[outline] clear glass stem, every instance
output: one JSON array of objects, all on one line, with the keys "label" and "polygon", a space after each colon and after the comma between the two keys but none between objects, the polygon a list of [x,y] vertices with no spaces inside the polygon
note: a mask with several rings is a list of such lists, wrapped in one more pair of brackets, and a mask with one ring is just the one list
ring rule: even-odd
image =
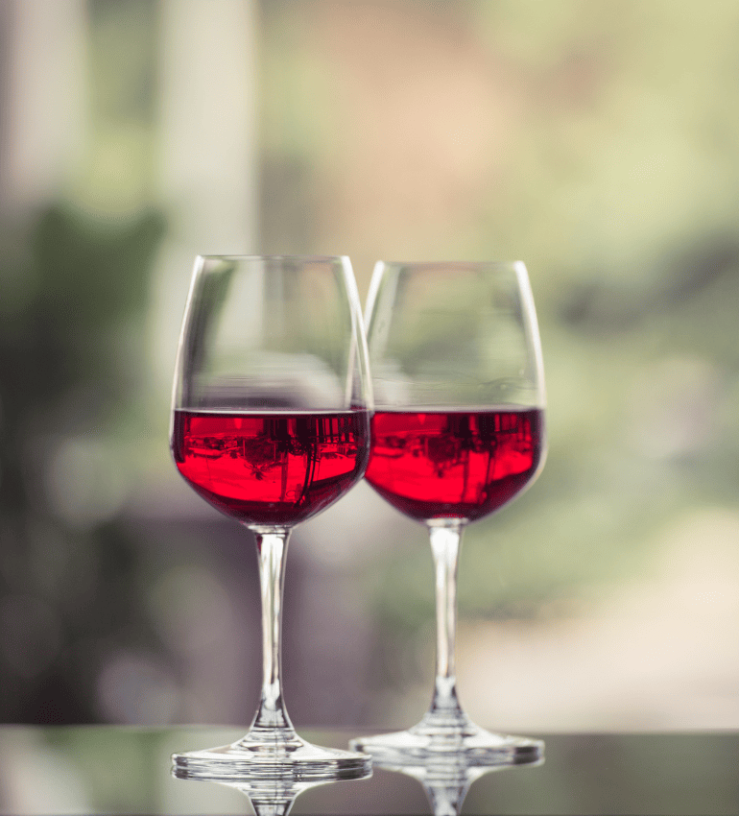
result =
[{"label": "clear glass stem", "polygon": [[261,597],[263,649],[263,681],[259,706],[248,737],[279,742],[296,741],[297,737],[284,705],[282,687],[281,658],[282,605],[284,586],[285,563],[290,530],[278,528],[266,530],[255,530],[259,562]]},{"label": "clear glass stem", "polygon": [[436,646],[436,672],[433,696],[430,708],[424,719],[441,725],[448,722],[449,726],[460,725],[466,720],[458,700],[456,688],[455,647],[457,612],[457,568],[463,525],[461,521],[454,520],[429,526],[430,540],[435,571],[437,641]]},{"label": "clear glass stem", "polygon": [[313,745],[298,737],[288,716],[283,701],[281,662],[281,625],[285,561],[290,530],[285,528],[251,528],[256,535],[261,587],[263,648],[263,682],[258,710],[248,734],[234,743],[205,750],[173,755],[173,773],[179,778],[208,779],[234,785],[251,798],[256,813],[266,816],[282,816],[287,813],[295,796],[306,787],[341,779],[359,779],[371,775],[371,761],[367,755]]},{"label": "clear glass stem", "polygon": [[350,742],[351,747],[371,754],[376,767],[397,770],[407,766],[409,775],[421,779],[429,794],[435,813],[447,815],[459,813],[469,783],[477,777],[468,773],[470,769],[490,769],[516,764],[534,763],[543,757],[544,744],[539,740],[488,732],[474,724],[463,711],[458,699],[456,685],[455,652],[457,605],[457,572],[459,552],[464,524],[464,520],[441,520],[428,525],[435,572],[437,637],[436,646],[436,674],[431,705],[419,723],[404,731],[358,738]]}]

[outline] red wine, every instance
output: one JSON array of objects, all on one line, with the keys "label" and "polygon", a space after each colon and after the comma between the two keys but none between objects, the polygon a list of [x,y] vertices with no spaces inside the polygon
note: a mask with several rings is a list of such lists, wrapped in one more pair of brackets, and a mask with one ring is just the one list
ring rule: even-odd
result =
[{"label": "red wine", "polygon": [[365,477],[379,494],[399,510],[414,519],[422,521],[443,518],[458,518],[473,521],[496,510],[520,492],[536,473],[542,456],[544,433],[543,410],[513,407],[486,410],[398,411],[379,411],[372,418],[371,453]]},{"label": "red wine", "polygon": [[361,478],[367,459],[369,420],[367,412],[355,410],[335,413],[236,413],[175,411],[172,446],[175,462],[181,474],[199,494],[224,513],[248,524],[291,526],[314,515],[331,504]]}]

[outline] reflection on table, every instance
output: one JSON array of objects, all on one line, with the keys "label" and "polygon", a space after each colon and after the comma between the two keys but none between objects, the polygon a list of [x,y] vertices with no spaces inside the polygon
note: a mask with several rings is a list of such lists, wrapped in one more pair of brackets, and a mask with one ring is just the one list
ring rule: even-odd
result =
[{"label": "reflection on table", "polygon": [[407,757],[396,756],[395,760],[374,760],[375,769],[400,773],[415,779],[420,783],[426,793],[434,816],[457,816],[461,814],[466,795],[472,783],[481,777],[492,772],[535,767],[544,763],[543,757],[525,761],[491,764],[481,764],[468,754],[442,750],[435,753],[427,752],[422,759],[410,752]]},{"label": "reflection on table", "polygon": [[286,816],[290,812],[295,801],[300,794],[312,787],[316,787],[323,784],[337,784],[333,782],[294,782],[284,779],[254,779],[240,783],[232,782],[216,782],[220,784],[238,791],[246,796],[252,807],[256,816]]},{"label": "reflection on table", "polygon": [[[433,814],[424,786],[437,785],[430,798],[453,814],[457,796],[462,814],[673,814],[708,815],[739,814],[739,732],[672,734],[545,734],[546,758],[544,765],[514,768],[473,778],[460,768],[425,769],[421,776],[376,768],[371,779],[331,783],[299,792],[290,814],[302,814]],[[171,774],[171,753],[236,740],[244,729],[211,728],[49,727],[0,726],[0,813],[21,816],[65,813],[88,814],[247,814],[253,810],[240,790],[213,783],[175,779]],[[318,744],[343,748],[357,732],[301,729],[301,733]]]}]

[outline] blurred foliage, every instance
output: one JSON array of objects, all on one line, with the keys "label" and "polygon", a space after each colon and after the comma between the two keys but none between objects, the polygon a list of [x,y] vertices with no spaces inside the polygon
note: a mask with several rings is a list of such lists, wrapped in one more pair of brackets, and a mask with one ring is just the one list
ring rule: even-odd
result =
[{"label": "blurred foliage", "polygon": [[[549,458],[538,483],[501,513],[466,529],[460,564],[460,609],[463,616],[539,619],[578,612],[621,583],[649,571],[660,531],[697,507],[714,504],[739,512],[739,346],[736,341],[739,294],[739,90],[737,86],[739,5],[729,0],[701,4],[671,0],[563,0],[553,5],[534,0],[379,1],[263,0],[259,4],[260,248],[263,253],[349,253],[363,292],[376,259],[524,259],[529,270],[540,321],[549,396]],[[0,720],[94,720],[94,685],[107,656],[130,644],[164,651],[147,619],[148,556],[120,520],[121,506],[153,442],[142,409],[154,402],[144,368],[150,266],[164,226],[161,215],[140,210],[152,198],[165,145],[158,144],[159,61],[165,58],[157,4],[142,0],[89,0],[90,144],[73,197],[91,211],[141,214],[107,221],[58,203],[22,225],[6,224],[0,236],[0,582]],[[374,561],[356,558],[377,626],[373,689],[408,686],[414,647],[432,645],[433,578],[425,530],[401,517]]]},{"label": "blurred foliage", "polygon": [[86,91],[90,117],[87,125],[89,130],[84,161],[75,184],[74,199],[85,202],[90,210],[108,213],[130,213],[157,199],[158,149],[156,121],[159,112],[160,4],[147,0],[87,0],[87,58],[89,68]]},{"label": "blurred foliage", "polygon": [[[533,0],[472,0],[458,3],[265,3],[264,129],[271,174],[301,165],[301,196],[311,202],[313,231],[300,247],[312,251],[344,234],[360,281],[365,286],[375,259],[523,259],[528,266],[540,320],[549,398],[549,459],[536,485],[499,514],[466,529],[460,564],[460,615],[539,619],[591,610],[601,596],[651,570],[660,533],[697,508],[712,504],[739,511],[739,347],[736,341],[736,312],[739,301],[739,133],[736,36],[739,31],[739,7],[725,0],[710,4],[571,0],[547,7]],[[408,652],[423,640],[430,648],[434,585],[424,529],[399,519],[395,539],[365,578],[379,628],[375,661],[378,686],[408,686]],[[269,228],[291,204],[289,187],[275,189],[264,221]],[[299,89],[312,106],[292,104]],[[425,655],[416,672],[430,672]]]},{"label": "blurred foliage", "polygon": [[118,519],[114,480],[126,463],[115,461],[115,447],[109,440],[137,407],[141,386],[138,365],[144,351],[141,321],[145,312],[152,255],[165,229],[162,217],[153,211],[130,219],[103,221],[61,204],[48,207],[21,230],[6,231],[0,243],[4,262],[0,271],[0,460],[1,472],[0,507],[0,646],[1,721],[54,722],[96,721],[94,680],[106,656],[131,637],[148,638],[145,605],[137,591],[141,586],[141,553]]}]

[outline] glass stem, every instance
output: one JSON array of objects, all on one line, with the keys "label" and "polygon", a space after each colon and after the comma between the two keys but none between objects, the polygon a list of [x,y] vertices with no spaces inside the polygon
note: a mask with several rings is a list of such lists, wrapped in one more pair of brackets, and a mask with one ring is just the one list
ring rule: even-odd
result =
[{"label": "glass stem", "polygon": [[443,524],[429,526],[431,547],[435,570],[437,639],[436,648],[436,673],[433,697],[427,717],[433,720],[448,720],[450,724],[463,721],[464,715],[458,700],[456,688],[455,648],[457,606],[456,602],[457,588],[457,566],[463,526],[461,522],[454,520]]},{"label": "glass stem", "polygon": [[281,614],[284,585],[284,569],[290,530],[278,528],[267,530],[254,530],[258,552],[261,592],[263,651],[263,680],[260,703],[250,732],[250,736],[256,736],[277,741],[291,740],[297,737],[286,711],[283,700],[281,673]]}]

